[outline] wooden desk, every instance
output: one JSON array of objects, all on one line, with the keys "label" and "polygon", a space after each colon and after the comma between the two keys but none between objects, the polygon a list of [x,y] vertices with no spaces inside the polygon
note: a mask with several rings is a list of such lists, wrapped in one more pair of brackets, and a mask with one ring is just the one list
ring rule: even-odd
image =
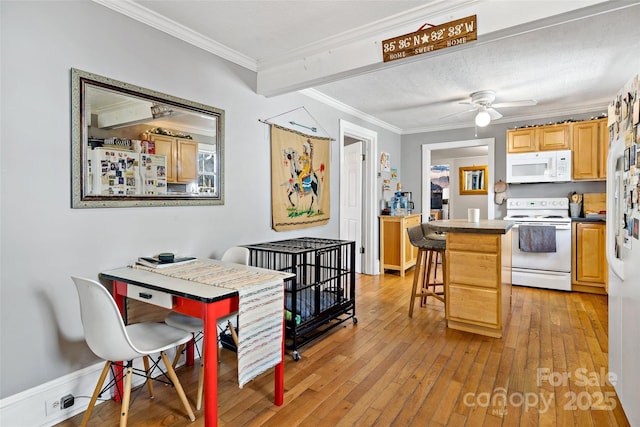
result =
[{"label": "wooden desk", "polygon": [[[232,290],[187,280],[178,279],[147,271],[127,267],[103,272],[100,277],[113,282],[113,296],[123,315],[126,297],[144,287],[146,300],[163,304],[169,301],[169,308],[177,312],[203,319],[204,333],[203,355],[204,359],[204,426],[217,426],[218,417],[217,362],[217,319],[238,311],[238,293]],[[281,407],[284,400],[284,331],[283,329],[280,362],[275,368],[275,390],[274,404]],[[249,270],[265,270],[252,267],[237,266]],[[211,263],[225,264],[219,261],[206,260]]]}]

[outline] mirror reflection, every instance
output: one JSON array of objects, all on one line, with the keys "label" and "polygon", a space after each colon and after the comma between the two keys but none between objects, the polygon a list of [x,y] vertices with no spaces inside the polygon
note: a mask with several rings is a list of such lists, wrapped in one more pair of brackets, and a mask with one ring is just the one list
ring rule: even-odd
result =
[{"label": "mirror reflection", "polygon": [[224,114],[223,110],[138,87],[74,69],[72,73],[73,138],[73,207],[161,206],[166,205],[223,204],[223,174],[222,169]]},{"label": "mirror reflection", "polygon": [[460,195],[487,195],[487,190],[488,180],[487,165],[481,166],[467,166],[459,168],[459,179]]}]

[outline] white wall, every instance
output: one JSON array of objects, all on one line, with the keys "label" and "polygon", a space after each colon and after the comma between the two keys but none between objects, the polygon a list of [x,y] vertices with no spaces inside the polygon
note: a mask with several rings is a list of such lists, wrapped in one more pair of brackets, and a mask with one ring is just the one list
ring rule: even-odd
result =
[{"label": "white wall", "polygon": [[[379,149],[391,152],[400,160],[399,136],[338,112],[298,93],[270,99],[255,94],[256,75],[249,71],[89,1],[0,1],[1,37],[1,219],[1,263],[0,398],[7,397],[97,362],[83,340],[76,295],[70,274],[96,278],[100,271],[129,264],[138,256],[167,251],[202,257],[219,257],[226,248],[233,245],[302,236],[338,237],[339,165],[337,142],[332,142],[331,165],[331,220],[326,226],[279,234],[271,230],[270,203],[270,147],[267,126],[258,122],[304,105],[326,131],[337,139],[339,118],[379,131]],[[225,183],[225,206],[99,209],[70,209],[70,71],[73,67],[226,110]]]},{"label": "white wall", "polygon": [[480,219],[488,219],[487,195],[460,195],[459,168],[465,166],[480,166],[488,164],[488,156],[481,156],[479,157],[472,157],[451,159],[450,176],[450,194],[449,219],[467,219],[467,213],[469,208],[480,208]]}]

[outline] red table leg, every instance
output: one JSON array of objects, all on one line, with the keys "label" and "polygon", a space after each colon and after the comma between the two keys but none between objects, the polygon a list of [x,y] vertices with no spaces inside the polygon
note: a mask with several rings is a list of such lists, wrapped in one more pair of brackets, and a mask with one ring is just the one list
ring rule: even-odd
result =
[{"label": "red table leg", "polygon": [[282,406],[284,402],[284,363],[285,331],[284,326],[285,328],[284,318],[283,320],[282,340],[281,345],[281,362],[275,366],[275,372],[274,397],[274,404],[277,406]]},{"label": "red table leg", "polygon": [[[121,315],[126,323],[126,306],[125,297],[127,293],[127,284],[123,282],[113,281],[112,284],[112,294]],[[123,390],[124,382],[122,361],[120,361],[112,364],[113,371],[116,378],[121,378],[117,381],[116,388],[113,390],[112,397],[115,402],[120,402],[121,400],[120,396],[117,392],[117,390]]]},{"label": "red table leg", "polygon": [[218,405],[217,372],[218,368],[217,363],[217,343],[216,336],[217,326],[216,322],[217,316],[216,303],[206,304],[205,314],[203,319],[204,329],[203,353],[204,361],[204,426],[217,426],[218,416]]}]

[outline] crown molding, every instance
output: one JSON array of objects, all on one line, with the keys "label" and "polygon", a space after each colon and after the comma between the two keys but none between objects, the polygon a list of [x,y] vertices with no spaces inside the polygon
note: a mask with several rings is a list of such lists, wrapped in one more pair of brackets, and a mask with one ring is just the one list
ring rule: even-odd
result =
[{"label": "crown molding", "polygon": [[222,58],[255,72],[257,71],[257,65],[256,60],[236,51],[197,32],[179,23],[154,12],[130,0],[91,0],[94,2],[154,28],[202,49]]},{"label": "crown molding", "polygon": [[402,134],[402,129],[390,124],[341,102],[320,92],[315,89],[303,89],[298,92],[331,107],[361,119],[367,122],[398,134]]}]

